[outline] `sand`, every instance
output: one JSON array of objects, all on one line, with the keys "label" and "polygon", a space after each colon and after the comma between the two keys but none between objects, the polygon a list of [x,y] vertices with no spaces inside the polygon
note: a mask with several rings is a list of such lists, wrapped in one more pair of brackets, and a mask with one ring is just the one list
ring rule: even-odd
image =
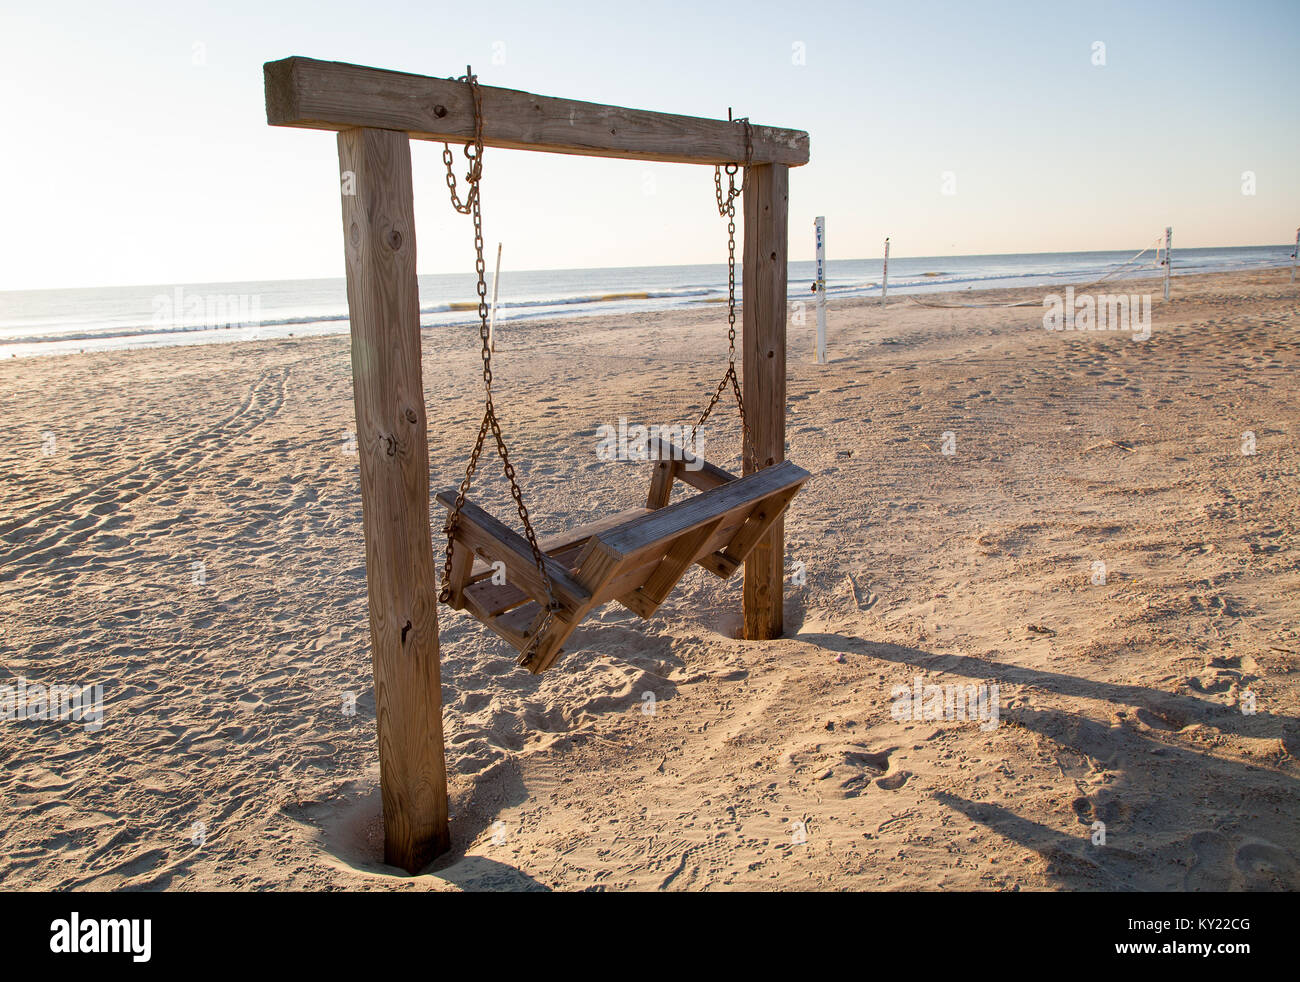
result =
[{"label": "sand", "polygon": [[[20,360],[0,364],[0,680],[105,686],[103,727],[67,720],[0,721],[0,885],[5,889],[850,889],[1102,890],[1295,889],[1299,884],[1300,547],[1297,543],[1297,289],[1274,272],[1178,279],[1174,301],[1155,302],[1151,339],[1044,331],[1042,308],[928,309],[901,298],[832,306],[828,366],[812,364],[812,318],[790,327],[788,455],[815,475],[788,515],[787,638],[763,644],[736,640],[741,586],[694,569],[652,622],[607,606],[575,634],[559,667],[539,678],[515,668],[510,649],[465,615],[440,609],[454,851],[415,878],[383,865],[357,460],[347,444],[353,421],[346,336]],[[502,326],[497,398],[539,526],[550,531],[643,501],[646,466],[595,459],[597,424],[686,421],[724,368],[725,318],[708,310]],[[457,482],[479,413],[474,330],[427,332],[424,359],[434,489]],[[895,687],[912,688],[998,685],[999,721],[896,718]],[[739,430],[725,414],[706,432],[706,455],[735,466]],[[485,467],[477,498],[509,517],[497,467]]]}]

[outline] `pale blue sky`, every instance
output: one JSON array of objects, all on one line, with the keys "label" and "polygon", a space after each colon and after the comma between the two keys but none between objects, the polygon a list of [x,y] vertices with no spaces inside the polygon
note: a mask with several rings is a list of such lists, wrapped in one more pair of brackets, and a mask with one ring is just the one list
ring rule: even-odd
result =
[{"label": "pale blue sky", "polygon": [[[1140,247],[1172,223],[1176,247],[1289,243],[1300,220],[1300,4],[1296,3],[930,3],[736,3],[700,13],[695,4],[288,2],[19,3],[6,0],[0,18],[0,99],[7,125],[0,184],[7,189],[5,235],[0,241],[0,289],[343,275],[336,152],[332,134],[266,127],[261,63],[296,54],[447,77],[473,63],[483,82],[546,94],[721,118],[729,105],[758,122],[808,129],[813,161],[791,175],[791,258],[812,258],[812,217],[826,214],[830,259],[878,256],[886,234],[898,256]],[[725,260],[725,232],[713,206],[712,168],[488,150],[484,192],[485,237],[504,240],[506,269],[717,262]],[[473,265],[468,220],[449,209],[437,144],[415,143],[420,272],[465,271]],[[1242,171],[1256,173],[1257,195],[1242,195]],[[1106,66],[1092,65],[1093,42],[1106,43]],[[956,195],[940,194],[944,171],[955,173]],[[792,64],[795,41],[805,45],[806,65]],[[495,42],[504,44],[504,64],[492,64]],[[195,43],[205,46],[205,64],[194,65]]]}]

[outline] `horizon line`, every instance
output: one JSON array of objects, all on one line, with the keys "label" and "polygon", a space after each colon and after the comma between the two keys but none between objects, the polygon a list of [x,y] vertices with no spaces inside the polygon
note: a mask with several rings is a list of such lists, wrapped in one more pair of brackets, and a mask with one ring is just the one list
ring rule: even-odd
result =
[{"label": "horizon line", "polygon": [[[112,283],[51,287],[11,288],[0,289],[0,295],[11,293],[28,293],[186,286],[215,286],[231,284],[309,282],[322,282],[346,279],[346,274],[332,276],[276,277],[257,279],[191,280],[145,283]],[[981,253],[957,253],[926,255],[901,255],[891,252],[891,260],[995,258],[1021,256],[1087,255],[1127,251],[1127,247],[1096,250],[1059,250],[1039,252]],[[501,273],[550,273],[687,268],[726,266],[724,262],[677,264],[670,263],[617,266],[563,266],[522,269],[503,268]],[[1206,250],[1293,248],[1294,242],[1228,246],[1186,246],[1174,249],[1173,253]],[[826,257],[828,270],[834,263],[861,262],[883,262],[883,256],[844,258]],[[421,272],[417,270],[417,276],[460,276],[473,275],[473,270],[446,272]],[[787,260],[787,266],[793,263],[815,263],[816,259]]]}]

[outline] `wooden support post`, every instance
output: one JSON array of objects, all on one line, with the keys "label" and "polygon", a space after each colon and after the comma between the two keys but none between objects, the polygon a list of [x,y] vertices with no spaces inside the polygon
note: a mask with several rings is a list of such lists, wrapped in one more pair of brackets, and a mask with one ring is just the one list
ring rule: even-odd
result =
[{"label": "wooden support post", "polygon": [[[786,397],[786,317],[788,234],[788,166],[781,164],[766,164],[747,168],[744,195],[743,302],[743,394],[752,445],[745,454],[744,473],[748,474],[784,460]],[[779,637],[783,630],[783,589],[784,545],[783,520],[775,523],[745,562],[743,597],[745,637],[754,641]]]},{"label": "wooden support post", "polygon": [[367,579],[385,836],[385,861],[414,873],[450,847],[442,718],[437,611],[437,585],[431,541],[427,429],[422,380],[411,157],[406,133],[364,127],[338,133],[340,171],[354,175],[342,202],[357,440],[360,462]]},{"label": "wooden support post", "polygon": [[1170,298],[1170,283],[1172,263],[1171,260],[1171,243],[1172,231],[1171,227],[1167,227],[1165,234],[1165,261],[1164,280],[1163,299],[1167,302]]}]

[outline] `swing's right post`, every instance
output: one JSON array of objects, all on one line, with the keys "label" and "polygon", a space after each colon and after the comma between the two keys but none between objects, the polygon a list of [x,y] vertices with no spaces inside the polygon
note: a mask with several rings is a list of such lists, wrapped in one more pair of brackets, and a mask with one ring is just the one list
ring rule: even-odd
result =
[{"label": "swing's right post", "polygon": [[[743,396],[752,447],[745,452],[744,471],[745,475],[785,460],[787,259],[788,255],[788,165],[765,164],[748,167],[744,187],[744,228],[742,297],[743,351]],[[746,560],[743,591],[744,637],[751,640],[779,638],[783,630],[784,531],[782,518],[776,522]]]}]

